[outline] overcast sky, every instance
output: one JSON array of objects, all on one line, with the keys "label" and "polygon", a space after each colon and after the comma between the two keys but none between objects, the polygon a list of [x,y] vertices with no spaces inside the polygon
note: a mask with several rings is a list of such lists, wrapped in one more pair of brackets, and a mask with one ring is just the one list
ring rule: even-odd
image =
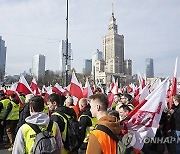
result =
[{"label": "overcast sky", "polygon": [[[154,68],[156,76],[172,76],[174,70],[175,58],[180,55],[180,0],[69,0],[69,42],[72,42],[73,58],[72,65],[78,72],[82,72],[82,70],[84,59],[89,59],[92,57],[92,53],[98,49],[102,51],[102,36],[107,34],[108,26],[112,12],[112,3],[114,3],[114,10],[115,16],[118,26],[118,30],[119,34],[123,34],[125,39],[125,59],[132,59],[133,63],[133,73],[137,73],[137,69],[141,74],[145,73],[145,58],[154,58]],[[6,72],[8,75],[19,74],[24,71],[28,71],[32,66],[32,57],[36,54],[42,54],[46,56],[46,69],[54,70],[58,70],[59,62],[59,52],[61,48],[61,40],[65,39],[66,31],[66,0],[0,0],[0,34],[6,42],[7,50],[7,57]],[[180,73],[180,65],[178,68],[178,76]]]}]

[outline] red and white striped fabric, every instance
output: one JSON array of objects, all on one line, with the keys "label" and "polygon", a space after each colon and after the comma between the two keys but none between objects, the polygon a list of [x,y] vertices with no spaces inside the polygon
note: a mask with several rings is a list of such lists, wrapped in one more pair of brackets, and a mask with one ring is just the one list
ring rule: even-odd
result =
[{"label": "red and white striped fabric", "polygon": [[176,59],[174,73],[174,77],[173,77],[171,89],[169,97],[169,108],[171,108],[173,103],[173,99],[172,101],[174,95],[177,94],[177,70],[178,60],[178,56]]},{"label": "red and white striped fabric", "polygon": [[89,83],[88,78],[86,78],[86,81],[85,86],[83,90],[83,96],[84,98],[88,98],[89,96],[93,95],[93,93]]},{"label": "red and white striped fabric", "polygon": [[133,99],[132,103],[134,107],[138,105],[140,103],[138,102],[142,102],[149,94],[149,91],[148,86],[147,84],[138,95]]},{"label": "red and white striped fabric", "polygon": [[152,138],[155,136],[157,129],[159,126],[159,122],[163,111],[166,105],[166,100],[165,102],[166,96],[166,95],[169,83],[168,78],[167,78],[151,93],[137,106],[129,113],[128,117],[130,117],[130,119],[127,124],[127,126],[129,134],[131,134],[131,139],[132,139],[129,144],[135,148],[138,149],[142,149],[143,145],[144,145],[144,141],[146,137]]},{"label": "red and white striped fabric", "polygon": [[78,81],[74,72],[73,71],[70,85],[70,90],[69,91],[72,96],[75,96],[73,97],[74,99],[74,104],[76,105],[77,104],[77,100],[81,99],[82,97],[83,99],[83,95],[80,83]]},{"label": "red and white striped fabric", "polygon": [[53,92],[64,95],[65,96],[67,91],[66,90],[61,87],[63,86],[60,86],[57,82],[52,89]]},{"label": "red and white striped fabric", "polygon": [[22,93],[26,95],[29,94],[33,94],[33,93],[29,85],[23,75],[20,75],[20,77],[16,90],[17,92]]},{"label": "red and white striped fabric", "polygon": [[30,86],[31,89],[34,95],[39,95],[40,94],[40,90],[35,79],[36,78],[33,78],[31,83]]}]

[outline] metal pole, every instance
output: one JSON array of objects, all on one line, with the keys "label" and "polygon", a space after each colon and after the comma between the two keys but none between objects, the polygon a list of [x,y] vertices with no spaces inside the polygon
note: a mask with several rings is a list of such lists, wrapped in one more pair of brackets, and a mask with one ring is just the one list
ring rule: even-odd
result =
[{"label": "metal pole", "polygon": [[66,61],[65,60],[66,68],[66,73],[65,80],[66,78],[65,83],[67,87],[68,85],[68,57],[69,59],[68,50],[68,0],[67,1],[67,10],[66,23],[66,57],[65,55]]}]

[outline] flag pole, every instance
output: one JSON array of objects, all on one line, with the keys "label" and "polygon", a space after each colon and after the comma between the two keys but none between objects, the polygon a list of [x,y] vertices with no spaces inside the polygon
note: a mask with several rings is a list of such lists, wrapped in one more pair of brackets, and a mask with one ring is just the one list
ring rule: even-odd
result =
[{"label": "flag pole", "polygon": [[65,84],[67,88],[68,84],[68,57],[69,59],[68,50],[68,0],[67,1],[67,12],[66,16],[67,14],[66,19],[66,56],[65,57],[66,61],[65,62],[66,66],[66,70],[65,75],[66,73],[65,78]]}]

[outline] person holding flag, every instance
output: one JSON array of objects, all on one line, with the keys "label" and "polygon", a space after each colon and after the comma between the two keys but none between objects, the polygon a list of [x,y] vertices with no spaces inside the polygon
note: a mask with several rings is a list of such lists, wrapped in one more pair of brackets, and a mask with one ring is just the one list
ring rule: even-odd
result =
[{"label": "person holding flag", "polygon": [[176,147],[176,153],[179,154],[180,152],[180,95],[177,95],[177,94],[173,96],[173,105],[171,110],[170,111],[171,115],[170,124],[173,135],[176,139],[175,145]]}]

